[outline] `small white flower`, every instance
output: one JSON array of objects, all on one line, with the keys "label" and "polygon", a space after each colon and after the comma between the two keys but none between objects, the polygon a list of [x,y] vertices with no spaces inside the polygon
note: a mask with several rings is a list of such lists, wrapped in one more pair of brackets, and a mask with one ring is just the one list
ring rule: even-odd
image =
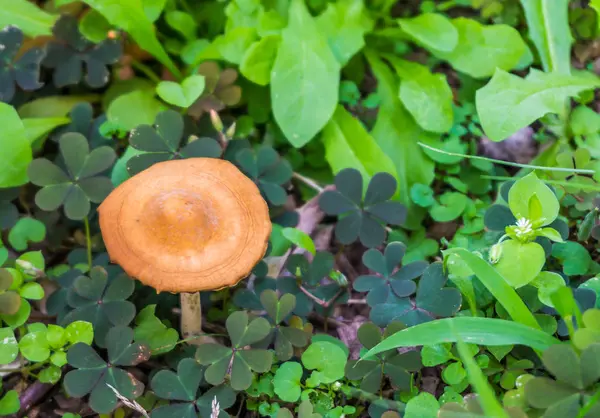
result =
[{"label": "small white flower", "polygon": [[527,235],[533,232],[532,224],[531,221],[525,218],[519,218],[516,223],[515,234],[516,232],[517,237],[522,237]]}]

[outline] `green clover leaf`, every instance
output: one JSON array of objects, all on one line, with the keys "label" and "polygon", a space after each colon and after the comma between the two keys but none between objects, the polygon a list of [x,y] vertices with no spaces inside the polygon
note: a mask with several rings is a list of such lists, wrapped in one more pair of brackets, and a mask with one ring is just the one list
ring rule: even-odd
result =
[{"label": "green clover leaf", "polygon": [[145,153],[134,155],[127,161],[127,171],[132,176],[159,162],[177,159],[193,158],[197,157],[220,158],[222,151],[221,147],[216,140],[207,137],[201,138],[191,137],[184,143],[183,139],[185,131],[183,118],[179,113],[172,110],[165,110],[156,116],[153,126],[143,125],[138,126],[132,131],[129,142],[132,147]]},{"label": "green clover leaf", "polygon": [[417,288],[416,284],[413,280],[417,278],[424,272],[428,265],[426,261],[417,261],[398,268],[406,252],[406,246],[400,242],[392,242],[387,245],[383,254],[379,251],[375,249],[367,250],[363,255],[363,264],[371,270],[379,274],[376,275],[365,275],[358,277],[354,284],[354,290],[361,292],[369,292],[366,299],[369,306],[373,307],[378,304],[387,302],[392,291],[397,297],[407,297],[413,294]]},{"label": "green clover leaf", "polygon": [[90,202],[99,203],[112,191],[113,187],[110,179],[100,174],[110,168],[115,161],[116,155],[113,149],[107,146],[102,146],[90,151],[87,139],[79,133],[67,133],[59,138],[59,147],[66,170],[64,170],[47,159],[43,158],[34,159],[28,168],[28,174],[32,183],[42,187],[35,196],[35,203],[43,210],[52,211],[63,205],[65,214],[69,219],[82,220],[88,215],[91,207]]},{"label": "green clover leaf", "polygon": [[112,411],[117,405],[118,400],[116,394],[106,385],[111,385],[123,396],[129,399],[135,399],[144,392],[144,384],[138,381],[133,375],[117,366],[133,366],[148,360],[150,356],[150,350],[144,344],[132,343],[134,334],[133,330],[127,327],[117,326],[110,329],[106,336],[106,345],[108,352],[108,362],[104,361],[89,345],[82,343],[77,343],[70,348],[67,354],[68,363],[75,369],[65,374],[64,385],[67,395],[78,398],[90,394],[89,405],[97,413],[106,414]]},{"label": "green clover leaf", "polygon": [[204,370],[194,359],[185,358],[177,365],[177,373],[169,370],[162,370],[156,373],[152,379],[151,386],[155,394],[161,398],[179,402],[175,402],[168,405],[160,406],[152,411],[151,418],[166,418],[171,417],[192,418],[211,415],[211,405],[215,397],[218,401],[221,411],[219,417],[224,418],[229,416],[224,410],[235,403],[236,395],[231,388],[224,386],[213,387],[201,396],[198,393]]},{"label": "green clover leaf", "polygon": [[209,343],[201,345],[196,352],[196,360],[203,365],[210,365],[205,372],[205,380],[212,385],[218,385],[223,382],[228,371],[230,363],[232,361],[230,379],[231,387],[235,390],[245,390],[251,385],[253,376],[252,371],[263,373],[270,369],[273,357],[271,352],[263,349],[246,349],[245,347],[256,343],[264,339],[271,332],[271,326],[265,318],[256,318],[249,322],[248,313],[241,311],[233,312],[227,319],[226,326],[233,348],[228,348],[218,344]]},{"label": "green clover leaf", "polygon": [[93,325],[95,334],[95,342],[101,347],[105,347],[107,333],[111,326],[127,326],[135,317],[135,306],[130,302],[126,300],[134,291],[134,281],[124,274],[109,278],[106,269],[95,265],[87,276],[80,275],[74,281],[67,295],[67,303],[72,310],[62,319],[61,324],[65,326],[76,321],[87,321]]},{"label": "green clover leaf", "polygon": [[358,170],[351,168],[340,171],[335,178],[336,191],[324,191],[319,200],[319,205],[326,214],[339,216],[335,229],[336,238],[343,244],[351,244],[358,238],[363,245],[370,248],[380,245],[385,239],[386,234],[383,224],[401,225],[406,218],[406,209],[401,203],[389,201],[396,192],[397,183],[393,176],[384,172],[376,173],[370,181],[363,200],[363,183],[362,176]]},{"label": "green clover leaf", "polygon": [[[421,369],[421,362],[419,353],[416,351],[410,351],[400,354],[395,350],[390,350],[377,355],[374,359],[364,360],[349,360],[345,368],[345,374],[348,379],[360,381],[360,388],[365,391],[371,393],[377,392],[380,388],[382,379],[384,374],[388,376],[394,385],[405,391],[410,390],[411,380],[410,372],[415,372]],[[373,323],[365,323],[359,329],[357,335],[360,342],[366,349],[370,349],[392,334],[405,328],[404,324],[397,322],[392,322],[385,330],[382,337],[381,329]]]}]

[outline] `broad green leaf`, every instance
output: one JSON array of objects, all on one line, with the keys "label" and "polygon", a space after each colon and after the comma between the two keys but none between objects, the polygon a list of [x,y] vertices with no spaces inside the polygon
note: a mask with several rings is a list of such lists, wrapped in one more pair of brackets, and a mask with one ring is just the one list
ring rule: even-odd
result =
[{"label": "broad green leaf", "polygon": [[205,87],[205,77],[201,75],[193,75],[183,80],[181,84],[171,81],[161,81],[156,88],[156,92],[161,99],[170,104],[184,108],[187,108],[193,104],[200,96],[203,92]]},{"label": "broad green leaf", "polygon": [[289,25],[282,33],[282,41],[271,74],[271,94],[272,106],[275,119],[288,140],[294,147],[301,147],[311,140],[325,125],[331,118],[336,108],[338,98],[340,66],[327,43],[318,30],[316,23],[307,10],[303,0],[292,0],[289,10]]},{"label": "broad green leaf", "polygon": [[228,62],[239,65],[248,49],[254,42],[257,38],[256,30],[252,28],[241,27],[230,30],[218,38],[218,48],[221,55]]},{"label": "broad green leaf", "polygon": [[554,72],[566,75],[570,74],[571,64],[571,48],[572,38],[569,26],[568,6],[569,0],[520,0],[524,10],[530,37],[535,45],[542,62],[545,72]]},{"label": "broad green leaf", "polygon": [[20,407],[19,393],[15,390],[10,390],[4,394],[0,399],[0,415],[8,415],[15,414],[19,411]]},{"label": "broad green leaf", "polygon": [[240,64],[240,71],[244,77],[257,84],[263,86],[269,85],[271,72],[281,40],[280,35],[269,35],[253,43],[246,51]]},{"label": "broad green leaf", "polygon": [[18,108],[18,112],[22,119],[31,118],[53,118],[64,117],[71,111],[73,107],[80,103],[85,102],[93,103],[98,101],[101,97],[98,95],[87,95],[83,96],[70,95],[66,96],[52,96],[39,98],[26,103]]},{"label": "broad green leaf", "polygon": [[86,38],[95,43],[99,43],[105,40],[109,31],[112,27],[105,17],[97,11],[93,9],[89,9],[89,11],[83,15],[79,22],[79,30]]},{"label": "broad green leaf", "polygon": [[30,144],[27,137],[25,128],[16,110],[11,106],[4,103],[0,103],[0,149],[2,153],[2,169],[0,169],[0,188],[5,188],[19,186],[28,182],[27,168],[32,159],[32,152]]},{"label": "broad green leaf", "polygon": [[500,274],[512,287],[517,288],[527,285],[538,275],[544,266],[546,257],[543,247],[539,244],[534,242],[524,243],[514,240],[507,240],[500,243],[501,255],[499,261],[493,266]]},{"label": "broad green leaf", "polygon": [[509,314],[513,320],[531,328],[542,329],[527,306],[513,288],[507,282],[494,267],[489,264],[483,259],[463,248],[456,248],[445,251],[444,256],[452,254],[459,257],[472,271],[493,296],[504,308]]},{"label": "broad green leaf", "polygon": [[314,255],[316,254],[315,244],[310,236],[304,232],[296,228],[289,228],[284,228],[281,232],[283,236],[295,245],[308,251]]},{"label": "broad green leaf", "polygon": [[17,26],[24,34],[30,37],[43,36],[52,36],[52,28],[59,15],[49,14],[33,3],[27,0],[0,0],[0,30],[9,25]]},{"label": "broad green leaf", "polygon": [[595,10],[597,15],[598,25],[599,30],[600,28],[600,0],[591,0],[589,4],[589,6]]},{"label": "broad green leaf", "polygon": [[169,328],[164,324],[155,315],[155,311],[156,305],[148,305],[139,312],[135,320],[136,326],[134,329],[134,338],[136,342],[139,342],[147,345],[154,355],[161,354],[171,351],[174,347],[179,338],[178,332],[174,328]]},{"label": "broad green leaf", "polygon": [[402,60],[390,55],[389,59],[401,79],[399,93],[399,97],[403,104],[419,125],[424,129],[428,131],[442,133],[450,130],[453,124],[453,94],[444,74],[432,74],[428,67],[414,62]]},{"label": "broad green leaf", "polygon": [[375,141],[392,162],[395,167],[400,199],[408,208],[415,207],[409,196],[412,185],[417,184],[430,185],[434,178],[434,162],[427,157],[417,142],[422,141],[426,143],[436,140],[437,136],[423,131],[402,104],[398,97],[399,86],[395,76],[389,68],[377,57],[373,53],[368,53],[367,58],[378,81],[378,93],[382,99],[382,104],[379,110],[375,125],[371,133]]},{"label": "broad green leaf", "polygon": [[163,109],[163,105],[153,95],[153,93],[145,90],[136,90],[118,97],[110,103],[107,112],[107,119],[114,127],[124,131],[130,131],[140,125],[152,125],[158,113]]},{"label": "broad green leaf", "polygon": [[422,392],[407,402],[405,411],[404,418],[437,418],[440,405],[437,399],[429,393],[425,392]]},{"label": "broad green leaf", "polygon": [[546,271],[542,271],[530,284],[538,289],[538,299],[547,306],[554,307],[551,298],[552,293],[553,293],[560,288],[566,285],[564,280],[560,274],[552,272]]},{"label": "broad green leaf", "polygon": [[556,73],[545,73],[532,69],[528,76],[524,79],[502,70],[498,69],[488,84],[476,92],[476,105],[481,124],[487,136],[494,141],[501,141],[522,128],[527,126],[548,113],[563,114],[565,110],[565,102],[569,97],[573,97],[583,92],[600,86],[600,79],[590,74],[564,75]]},{"label": "broad green leaf", "polygon": [[165,19],[168,25],[172,28],[180,33],[188,41],[193,41],[196,37],[197,24],[193,16],[188,13],[178,10],[173,10],[165,14]]},{"label": "broad green leaf", "polygon": [[445,52],[432,50],[431,52],[450,63],[457,71],[462,72],[475,78],[484,78],[492,75],[497,68],[508,71],[518,66],[521,59],[527,52],[527,47],[517,30],[507,25],[499,24],[485,26],[474,20],[462,17],[451,20],[458,31],[459,37],[456,48],[449,52]]},{"label": "broad green leaf", "polygon": [[540,330],[519,323],[501,319],[477,317],[457,317],[440,319],[410,327],[397,332],[384,340],[361,357],[365,359],[382,352],[400,347],[408,347],[456,342],[461,340],[467,343],[489,346],[497,346],[518,344],[523,345],[542,351],[555,344],[559,345],[560,341]]},{"label": "broad green leaf", "polygon": [[448,18],[443,15],[434,13],[423,13],[415,17],[397,19],[398,24],[405,33],[418,44],[431,50],[435,50],[449,53],[456,48],[459,38],[459,34],[457,29]]},{"label": "broad green leaf", "polygon": [[70,123],[71,119],[67,117],[54,117],[50,118],[26,118],[22,120],[23,125],[25,130],[25,134],[28,142],[32,144],[37,140],[45,136],[57,127]]},{"label": "broad green leaf", "polygon": [[[557,217],[559,212],[560,206],[559,202],[552,190],[532,172],[516,181],[514,185],[510,188],[508,199],[509,206],[516,219],[525,218],[534,223],[536,227],[551,224]],[[533,205],[531,201],[539,202],[539,205]]]},{"label": "broad green leaf", "polygon": [[335,174],[346,168],[354,168],[360,171],[364,179],[363,183],[365,190],[372,176],[379,172],[387,172],[396,177],[396,171],[393,163],[364,128],[362,124],[341,106],[338,107],[333,116],[323,131],[322,140],[325,147],[325,157]]},{"label": "broad green leaf", "polygon": [[324,34],[330,47],[341,66],[346,65],[351,58],[365,46],[364,35],[373,29],[373,20],[365,13],[364,2],[361,0],[339,0],[335,2],[329,3],[326,10],[317,17],[316,22],[320,32]]},{"label": "broad green leaf", "polygon": [[141,48],[153,55],[173,73],[177,78],[181,77],[181,73],[172,61],[157,38],[152,24],[145,13],[142,0],[81,0],[102,14],[111,24],[119,27],[128,32]]}]

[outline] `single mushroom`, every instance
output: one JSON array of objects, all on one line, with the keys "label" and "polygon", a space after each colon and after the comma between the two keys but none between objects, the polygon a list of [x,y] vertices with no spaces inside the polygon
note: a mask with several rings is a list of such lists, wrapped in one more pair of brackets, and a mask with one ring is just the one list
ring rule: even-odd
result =
[{"label": "single mushroom", "polygon": [[[234,285],[247,276],[265,254],[271,229],[268,207],[256,185],[232,164],[226,160],[207,158],[192,158],[158,163],[129,179],[117,187],[98,208],[101,231],[111,262],[119,264],[130,276],[157,290],[180,293],[181,309],[181,330],[184,338],[202,333],[202,317],[199,291],[220,289]],[[193,344],[201,344],[202,338],[192,340]]]}]

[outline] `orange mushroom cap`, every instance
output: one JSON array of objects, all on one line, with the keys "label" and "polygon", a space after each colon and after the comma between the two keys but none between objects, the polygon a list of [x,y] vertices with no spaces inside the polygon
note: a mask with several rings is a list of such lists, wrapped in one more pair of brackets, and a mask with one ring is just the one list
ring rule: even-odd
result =
[{"label": "orange mushroom cap", "polygon": [[232,164],[226,160],[207,158],[192,158],[158,163],[122,183],[105,199],[98,209],[101,231],[111,261],[118,264],[131,276],[159,291],[191,293],[204,290],[215,290],[234,285],[247,276],[265,254],[271,229],[268,207],[255,184]]}]

